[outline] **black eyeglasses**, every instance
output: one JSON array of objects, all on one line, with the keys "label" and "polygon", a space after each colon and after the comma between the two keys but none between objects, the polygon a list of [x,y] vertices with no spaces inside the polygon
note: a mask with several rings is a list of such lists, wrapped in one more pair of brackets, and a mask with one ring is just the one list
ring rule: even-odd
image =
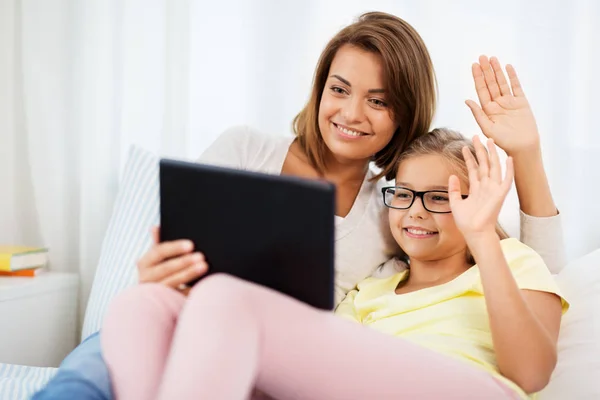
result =
[{"label": "black eyeglasses", "polygon": [[[383,200],[385,205],[390,208],[403,210],[408,209],[412,206],[417,197],[421,198],[422,203],[425,209],[432,213],[451,213],[448,191],[441,191],[437,190],[433,191],[415,191],[404,187],[392,186],[382,188]],[[467,198],[467,195],[462,195],[463,199]]]}]

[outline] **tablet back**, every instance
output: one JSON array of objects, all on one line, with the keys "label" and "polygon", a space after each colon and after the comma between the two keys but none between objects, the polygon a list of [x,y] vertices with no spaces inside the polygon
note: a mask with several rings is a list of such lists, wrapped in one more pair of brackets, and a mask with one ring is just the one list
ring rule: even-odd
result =
[{"label": "tablet back", "polygon": [[196,249],[204,254],[209,265],[209,274],[223,272],[275,289],[316,307],[326,309],[333,309],[334,273],[334,238],[335,186],[329,183],[286,176],[271,175],[167,159],[161,159],[160,164],[161,242],[185,238],[193,241]]}]

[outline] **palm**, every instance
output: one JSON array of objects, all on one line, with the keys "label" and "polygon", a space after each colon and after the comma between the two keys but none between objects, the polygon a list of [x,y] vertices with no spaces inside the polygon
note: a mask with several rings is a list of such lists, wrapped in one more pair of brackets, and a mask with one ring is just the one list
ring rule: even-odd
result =
[{"label": "palm", "polygon": [[486,57],[481,56],[479,64],[473,64],[473,76],[481,108],[474,102],[470,100],[466,102],[485,136],[492,139],[505,151],[509,154],[513,154],[523,150],[531,149],[539,145],[539,135],[536,122],[529,104],[522,90],[516,73],[511,66],[507,66],[511,85],[510,88],[499,63],[495,58],[491,58],[491,65]]},{"label": "palm", "polygon": [[503,192],[502,182],[498,183],[488,178],[480,181],[477,189],[471,190],[467,199],[461,200],[452,206],[452,212],[457,226],[463,234],[474,233],[481,233],[495,228],[496,222],[506,194]]},{"label": "palm", "polygon": [[493,142],[488,143],[489,155],[477,137],[474,142],[478,163],[468,148],[462,149],[469,173],[469,196],[465,199],[461,199],[460,184],[455,175],[451,177],[449,183],[449,191],[451,210],[457,226],[465,237],[472,237],[487,232],[494,231],[502,204],[511,186],[513,177],[512,160],[508,158],[506,176],[503,180],[499,158]]}]

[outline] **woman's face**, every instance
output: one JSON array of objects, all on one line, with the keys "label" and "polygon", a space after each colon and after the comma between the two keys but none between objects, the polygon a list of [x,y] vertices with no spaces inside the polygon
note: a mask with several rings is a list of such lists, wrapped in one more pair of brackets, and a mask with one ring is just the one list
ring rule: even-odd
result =
[{"label": "woman's face", "polygon": [[[389,209],[389,220],[392,233],[396,241],[409,257],[423,261],[437,261],[461,254],[466,254],[467,248],[466,241],[457,226],[451,213],[442,214],[429,212],[425,209],[421,198],[416,197],[411,207],[407,210]],[[417,191],[441,190],[446,192],[450,175],[457,174],[450,168],[449,163],[441,156],[436,154],[411,157],[400,163],[396,177],[396,186],[401,186]],[[469,193],[465,182],[461,182],[462,192]]]},{"label": "woman's face", "polygon": [[387,88],[384,87],[383,70],[379,55],[365,51],[350,45],[344,45],[337,52],[331,64],[328,77],[324,87],[319,108],[318,123],[324,142],[337,160],[347,162],[368,159],[381,150],[390,142],[398,126],[394,121],[386,100]]}]

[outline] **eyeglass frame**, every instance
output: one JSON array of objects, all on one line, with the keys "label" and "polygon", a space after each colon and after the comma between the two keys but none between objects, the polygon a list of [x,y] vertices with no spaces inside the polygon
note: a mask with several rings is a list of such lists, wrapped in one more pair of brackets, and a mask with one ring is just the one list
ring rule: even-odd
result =
[{"label": "eyeglass frame", "polygon": [[[424,195],[428,193],[443,193],[448,194],[448,191],[440,190],[417,191],[401,186],[386,186],[381,189],[383,200],[384,205],[389,208],[401,210],[407,210],[411,208],[417,198],[420,198],[424,209],[430,213],[443,214],[447,214],[453,211],[435,211],[429,210],[425,204]],[[386,203],[386,191],[390,189],[401,189],[406,190],[412,193],[413,195],[411,203],[405,208],[395,207],[391,206]],[[461,195],[462,199],[466,199],[469,195]]]}]

